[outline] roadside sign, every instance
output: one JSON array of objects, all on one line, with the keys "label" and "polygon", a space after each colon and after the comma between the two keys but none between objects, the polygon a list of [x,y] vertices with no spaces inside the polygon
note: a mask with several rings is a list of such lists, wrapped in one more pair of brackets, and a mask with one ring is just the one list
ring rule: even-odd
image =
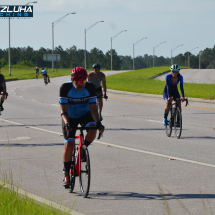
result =
[{"label": "roadside sign", "polygon": [[44,54],[43,57],[43,61],[60,61],[60,54]]}]

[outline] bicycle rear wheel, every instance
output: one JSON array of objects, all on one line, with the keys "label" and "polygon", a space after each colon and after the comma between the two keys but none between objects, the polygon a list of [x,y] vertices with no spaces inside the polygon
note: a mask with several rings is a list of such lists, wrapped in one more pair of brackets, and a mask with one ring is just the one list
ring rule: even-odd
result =
[{"label": "bicycle rear wheel", "polygon": [[[175,134],[178,140],[180,138],[182,130],[182,117],[181,112],[179,108],[178,106],[174,115],[174,122]],[[176,125],[179,124],[178,126]]]},{"label": "bicycle rear wheel", "polygon": [[171,115],[172,117],[172,113],[171,108],[167,117],[167,121],[168,125],[166,127],[166,133],[168,137],[170,137],[172,132],[172,122],[171,117],[172,119]]},{"label": "bicycle rear wheel", "polygon": [[81,188],[82,195],[85,199],[87,197],[89,192],[90,186],[90,176],[91,178],[90,164],[89,153],[87,148],[84,144],[81,149],[82,151],[81,155],[85,155],[85,158],[82,157],[81,160],[81,172],[79,174],[80,190]]}]

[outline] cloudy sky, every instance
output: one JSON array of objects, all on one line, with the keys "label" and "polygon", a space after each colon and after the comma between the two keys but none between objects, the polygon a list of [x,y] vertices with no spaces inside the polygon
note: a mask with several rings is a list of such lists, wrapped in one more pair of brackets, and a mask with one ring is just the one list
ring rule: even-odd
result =
[{"label": "cloudy sky", "polygon": [[[184,44],[173,51],[173,56],[194,49],[191,53],[196,54],[201,50],[207,48],[212,48],[215,44],[214,30],[215,10],[215,0],[137,0],[38,0],[38,3],[34,4],[34,17],[30,19],[24,19],[20,20],[16,19],[11,19],[11,47],[25,47],[30,46],[37,50],[41,47],[52,49],[52,22],[54,22],[68,13],[76,12],[76,15],[69,15],[54,27],[54,40],[55,46],[61,45],[65,49],[75,45],[79,49],[84,49],[84,30],[100,20],[105,22],[99,23],[87,32],[87,51],[95,47],[106,53],[111,48],[111,38],[123,30],[127,30],[113,39],[113,47],[119,55],[129,55],[133,56],[133,44],[145,37],[149,37],[135,45],[135,56],[147,54],[152,56],[153,52],[153,48],[162,42],[167,41],[156,48],[155,53],[158,56],[171,57],[171,50],[181,44]],[[4,49],[8,48],[8,19],[0,19],[0,48]],[[0,5],[24,5],[30,2],[25,0],[0,0]]]}]

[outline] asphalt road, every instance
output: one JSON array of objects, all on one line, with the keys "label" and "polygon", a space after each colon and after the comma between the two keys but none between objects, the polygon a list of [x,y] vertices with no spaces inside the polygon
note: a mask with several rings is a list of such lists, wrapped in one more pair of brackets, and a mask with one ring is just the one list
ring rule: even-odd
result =
[{"label": "asphalt road", "polygon": [[[187,214],[181,203],[193,214],[206,214],[204,210],[212,210],[215,214],[215,186],[214,182],[215,174],[215,125],[214,121],[215,111],[215,104],[209,103],[190,102],[190,106],[183,109],[183,129],[181,139],[175,139],[174,132],[169,139],[166,135],[162,122],[164,107],[163,99],[144,96],[119,94],[110,92],[108,101],[104,101],[103,122],[106,128],[103,138],[99,141],[95,141],[89,148],[91,163],[91,184],[89,197],[85,199],[81,196],[78,180],[76,178],[76,186],[72,194],[65,190],[62,185],[63,175],[62,171],[63,165],[62,160],[63,144],[64,140],[61,135],[61,123],[60,110],[58,102],[59,90],[61,84],[69,80],[69,76],[50,79],[52,83],[45,87],[42,79],[17,81],[7,83],[9,98],[4,104],[5,109],[0,117],[0,172],[2,177],[4,172],[12,171],[14,183],[24,190],[68,207],[73,207],[74,210],[84,214],[94,215],[107,214],[162,214],[167,211],[167,203],[175,214]],[[162,199],[161,192],[165,195],[166,201]],[[206,206],[204,207],[203,200]]]},{"label": "asphalt road", "polygon": [[[215,84],[215,69],[183,69],[179,72],[182,74],[185,83],[191,83],[208,84]],[[168,74],[165,74],[156,78],[156,80],[165,80],[165,76],[170,73],[166,73]]]}]

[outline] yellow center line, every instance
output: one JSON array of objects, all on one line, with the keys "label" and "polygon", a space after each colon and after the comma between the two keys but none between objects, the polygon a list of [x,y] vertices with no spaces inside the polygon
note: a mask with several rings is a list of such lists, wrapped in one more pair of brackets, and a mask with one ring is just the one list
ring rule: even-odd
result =
[{"label": "yellow center line", "polygon": [[[146,101],[134,100],[130,99],[126,99],[113,97],[107,97],[109,98],[121,100],[132,101],[137,102],[150,103],[154,104],[167,105],[164,103],[152,102]],[[187,108],[195,108],[202,109],[215,110],[215,108],[211,108],[199,107],[191,106],[187,106]],[[182,105],[182,107],[186,107],[184,106]]]}]

